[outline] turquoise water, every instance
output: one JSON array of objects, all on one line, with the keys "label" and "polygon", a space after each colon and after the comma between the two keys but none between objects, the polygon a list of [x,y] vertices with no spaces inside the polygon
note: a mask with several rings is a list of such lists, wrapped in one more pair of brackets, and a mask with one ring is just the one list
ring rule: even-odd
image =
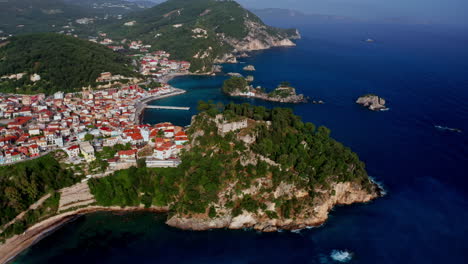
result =
[{"label": "turquoise water", "polygon": [[[246,64],[226,65],[226,71],[240,71],[247,64],[253,64],[257,69],[254,84],[272,88],[282,81],[289,81],[302,93],[310,97],[324,100],[326,105],[287,105],[305,120],[330,127],[333,137],[355,150],[366,163],[369,174],[382,183],[388,192],[386,196],[369,204],[340,207],[333,211],[329,221],[322,227],[303,231],[299,234],[287,233],[260,234],[253,231],[236,231],[220,230],[204,232],[181,231],[163,225],[164,214],[136,213],[120,216],[107,213],[97,213],[82,217],[41,241],[19,257],[15,263],[318,263],[335,263],[330,256],[333,250],[348,250],[354,253],[351,263],[464,263],[468,257],[468,210],[467,172],[468,168],[468,48],[468,36],[466,32],[451,28],[428,26],[345,24],[305,25],[301,30],[304,37],[295,48],[272,49],[243,60]],[[198,100],[246,102],[271,106],[279,105],[255,100],[225,97],[219,90],[225,77],[180,77],[172,81],[171,85],[188,90],[187,94],[152,102],[154,104],[192,107],[190,111],[146,110],[144,120],[149,123],[169,121],[179,125],[189,125],[191,115],[195,114]],[[390,112],[371,112],[353,103],[357,97],[370,91],[387,99]],[[462,133],[437,129],[436,125],[461,129]],[[364,43],[368,37],[375,39],[375,43]]]}]

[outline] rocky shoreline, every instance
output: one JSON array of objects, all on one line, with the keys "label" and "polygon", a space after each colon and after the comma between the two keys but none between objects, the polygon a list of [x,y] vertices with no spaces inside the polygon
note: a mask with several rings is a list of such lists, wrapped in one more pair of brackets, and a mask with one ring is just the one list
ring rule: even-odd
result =
[{"label": "rocky shoreline", "polygon": [[260,93],[252,94],[247,94],[240,92],[235,92],[227,94],[230,96],[261,99],[262,100],[274,102],[285,103],[290,103],[294,104],[307,103],[308,101],[305,96],[301,94],[297,95],[293,95],[286,97],[272,97],[265,93],[265,94]]},{"label": "rocky shoreline", "polygon": [[192,230],[201,231],[213,229],[225,228],[234,230],[239,229],[250,228],[257,231],[264,232],[274,232],[282,230],[287,230],[291,231],[320,226],[326,222],[329,216],[329,212],[336,206],[343,205],[348,205],[356,203],[367,203],[384,195],[384,191],[377,183],[373,183],[376,190],[373,194],[348,182],[336,184],[334,189],[335,195],[329,197],[322,203],[312,208],[307,208],[314,212],[313,217],[306,217],[296,216],[292,218],[284,219],[272,219],[257,213],[250,213],[245,211],[240,215],[234,217],[229,214],[212,219],[205,216],[193,217],[189,218],[175,215],[165,222],[170,226],[185,230]]},{"label": "rocky shoreline", "polygon": [[[202,231],[223,228],[236,230],[237,229],[251,228],[258,231],[265,232],[273,232],[283,230],[288,230],[292,231],[312,227],[317,227],[323,225],[329,217],[329,213],[335,206],[369,202],[383,195],[383,189],[377,184],[373,182],[376,191],[371,193],[348,181],[347,183],[339,183],[334,186],[335,195],[331,196],[327,196],[319,205],[309,209],[314,212],[314,217],[296,217],[293,219],[268,219],[262,215],[245,212],[235,217],[228,214],[218,217],[212,219],[206,216],[194,217],[188,218],[176,215],[169,218],[166,222],[167,225],[184,230]],[[59,214],[44,220],[27,229],[24,233],[7,239],[5,243],[0,244],[0,263],[3,264],[13,261],[15,257],[25,250],[64,225],[83,215],[98,212],[139,212],[144,211],[158,213],[169,213],[169,207],[152,207],[148,208],[140,207],[128,207],[124,208],[118,207],[88,206],[82,208]]]}]

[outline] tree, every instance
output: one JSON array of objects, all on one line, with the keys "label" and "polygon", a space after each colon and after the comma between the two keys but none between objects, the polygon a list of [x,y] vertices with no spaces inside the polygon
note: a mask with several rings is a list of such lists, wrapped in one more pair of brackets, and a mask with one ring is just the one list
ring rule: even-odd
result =
[{"label": "tree", "polygon": [[216,211],[217,210],[213,207],[215,206],[211,206],[209,210],[209,212],[208,216],[211,218],[215,218],[217,214]]},{"label": "tree", "polygon": [[86,134],[84,138],[85,141],[92,141],[94,139],[94,135],[90,134]]}]

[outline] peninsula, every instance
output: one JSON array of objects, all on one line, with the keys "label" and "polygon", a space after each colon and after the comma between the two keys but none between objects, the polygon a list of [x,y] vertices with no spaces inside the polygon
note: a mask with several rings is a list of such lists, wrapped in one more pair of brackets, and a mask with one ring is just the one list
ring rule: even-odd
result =
[{"label": "peninsula", "polygon": [[[149,210],[157,212],[168,212],[167,224],[181,229],[202,230],[217,228],[241,229],[250,228],[264,232],[270,232],[282,229],[291,230],[320,225],[325,222],[331,209],[336,205],[368,202],[380,196],[382,191],[367,175],[363,164],[355,153],[329,137],[330,131],[324,127],[316,128],[312,123],[304,123],[287,108],[267,109],[246,104],[222,106],[218,104],[201,102],[199,106],[201,113],[194,117],[180,152],[181,163],[171,168],[150,168],[154,158],[147,157],[145,144],[136,144],[141,150],[113,152],[126,164],[131,159],[136,160],[131,167],[85,177],[77,167],[67,165],[68,156],[62,152],[0,169],[13,177],[0,182],[9,189],[2,195],[2,224],[0,235],[0,263],[4,263],[49,232],[80,215],[97,211],[108,211]],[[14,183],[30,177],[34,179],[28,186],[28,190],[37,189],[37,193],[24,200],[15,200],[14,192],[24,192]],[[150,141],[146,144],[150,150],[166,152],[159,144],[159,138],[169,142],[174,140],[168,129],[164,129],[162,133],[155,133],[155,142]],[[60,175],[48,189],[42,184],[50,181],[50,175]],[[105,153],[97,152],[95,156],[102,157]],[[44,173],[35,173],[39,168],[43,168]]]},{"label": "peninsula", "polygon": [[259,87],[255,88],[251,85],[247,84],[250,78],[247,79],[242,77],[234,76],[233,77],[225,81],[222,88],[223,92],[231,96],[238,96],[242,97],[255,98],[268,101],[284,103],[306,103],[307,100],[303,94],[296,94],[296,89],[286,82],[282,83],[276,88],[272,91],[268,93],[263,88]]}]

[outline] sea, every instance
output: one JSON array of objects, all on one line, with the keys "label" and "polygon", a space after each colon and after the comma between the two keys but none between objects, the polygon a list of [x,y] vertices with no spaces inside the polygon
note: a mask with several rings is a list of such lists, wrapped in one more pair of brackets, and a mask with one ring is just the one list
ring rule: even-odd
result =
[{"label": "sea", "polygon": [[[446,25],[416,25],[337,22],[299,25],[302,37],[293,48],[277,48],[253,53],[251,57],[242,59],[240,64],[224,65],[224,71],[255,76],[254,84],[272,89],[283,81],[288,81],[300,92],[316,100],[324,100],[324,105],[312,104],[286,105],[250,99],[230,98],[221,93],[222,82],[228,77],[186,76],[171,80],[173,86],[187,90],[186,94],[151,102],[155,105],[190,106],[190,111],[149,109],[144,114],[144,121],[151,124],[167,121],[180,125],[189,125],[199,100],[227,103],[248,103],[270,107],[289,107],[305,121],[330,128],[332,137],[354,150],[366,164],[368,173],[385,188],[386,195],[370,203],[335,207],[324,226],[293,232],[259,233],[252,230],[215,230],[200,232],[178,230],[163,224],[166,216],[145,212],[125,214],[97,213],[83,216],[54,232],[21,254],[13,263],[101,263],[198,263],[202,264],[227,263],[231,264],[314,263],[364,263],[368,264],[405,263],[467,263],[468,257],[468,36],[468,30]],[[373,112],[354,103],[359,95],[374,93],[386,99],[389,111]],[[251,63],[258,70],[249,74],[241,69]],[[365,42],[369,38],[375,42]]]}]

